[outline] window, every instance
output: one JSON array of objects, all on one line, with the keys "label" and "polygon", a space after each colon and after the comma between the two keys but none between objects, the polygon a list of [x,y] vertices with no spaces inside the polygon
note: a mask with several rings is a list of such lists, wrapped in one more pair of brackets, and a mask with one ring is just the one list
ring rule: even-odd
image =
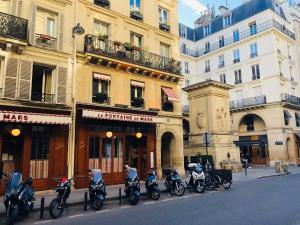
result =
[{"label": "window", "polygon": [[204,26],[204,32],[203,30],[204,34],[204,37],[208,36],[210,33],[210,25],[208,24]]},{"label": "window", "polygon": [[53,72],[53,68],[37,65],[33,65],[32,79],[31,100],[34,101],[45,102],[50,103],[54,103],[54,96],[52,92],[52,87],[53,81],[52,83],[53,78],[52,74]]},{"label": "window", "polygon": [[184,38],[187,38],[187,27],[182,25],[181,23],[180,28],[180,36]]},{"label": "window", "polygon": [[189,63],[188,62],[184,62],[184,69],[186,74],[189,74],[190,73],[189,68]]},{"label": "window", "polygon": [[36,18],[35,33],[38,35],[47,35],[53,38],[56,38],[57,36],[57,22],[58,18],[57,14],[46,12],[41,10],[37,10]]},{"label": "window", "polygon": [[130,37],[130,41],[131,45],[139,48],[142,48],[142,35],[141,35],[131,32]]},{"label": "window", "polygon": [[281,61],[278,61],[279,69],[279,74],[282,78],[283,76],[282,69],[282,65]]},{"label": "window", "polygon": [[168,19],[169,21],[168,15],[168,11],[166,9],[160,8],[159,9],[159,20],[160,24],[169,24]]},{"label": "window", "polygon": [[239,40],[239,32],[240,31],[236,30],[233,32],[233,36],[234,42],[240,41]]},{"label": "window", "polygon": [[94,73],[93,76],[93,102],[100,103],[109,103],[110,89],[110,82],[111,78],[109,75],[101,74]]},{"label": "window", "polygon": [[254,120],[253,116],[247,116],[244,120],[246,124],[247,130],[248,131],[254,131],[255,130],[254,125]]},{"label": "window", "polygon": [[205,62],[205,73],[210,72],[210,62],[211,61],[207,60]]},{"label": "window", "polygon": [[163,65],[167,65],[169,61],[170,55],[170,46],[166,44],[162,43],[160,43],[160,54],[162,57],[162,63]]},{"label": "window", "polygon": [[205,53],[204,51],[205,54],[210,52],[210,43],[208,42],[206,43],[205,44]]},{"label": "window", "polygon": [[260,71],[259,64],[255,64],[257,65],[253,65],[252,68],[252,79],[255,80],[260,79]]},{"label": "window", "polygon": [[224,55],[219,55],[218,60],[219,58],[219,63],[218,67],[221,68],[223,68],[225,66]]},{"label": "window", "polygon": [[133,81],[132,79],[131,84],[131,106],[136,108],[140,108],[144,107],[144,84],[143,82]]},{"label": "window", "polygon": [[190,81],[186,79],[185,82],[185,87],[189,86],[190,85]]},{"label": "window", "polygon": [[290,72],[290,76],[291,80],[294,80],[293,75],[293,67],[291,65],[289,68]]},{"label": "window", "polygon": [[225,74],[221,74],[220,77],[220,82],[226,84],[226,75]]},{"label": "window", "polygon": [[239,49],[237,49],[233,51],[233,59],[234,57],[233,63],[237,63],[240,62],[240,53]]},{"label": "window", "polygon": [[163,87],[162,86],[161,93],[161,99],[162,109],[163,111],[172,112],[174,111],[174,106],[173,102],[168,95],[168,91],[169,92],[175,93],[174,92],[171,88]]},{"label": "window", "polygon": [[99,38],[96,38],[94,42],[94,46],[99,49],[104,50],[108,47],[109,33],[109,24],[107,23],[101,22],[95,19],[93,25],[94,35],[98,37]]},{"label": "window", "polygon": [[250,35],[255,35],[257,33],[257,29],[256,22],[254,22],[250,24],[249,23]]},{"label": "window", "polygon": [[287,47],[288,58],[291,59],[290,50],[290,46],[288,44]]},{"label": "window", "polygon": [[235,84],[239,84],[242,83],[242,76],[240,68],[239,70],[235,70],[234,72],[235,76]]},{"label": "window", "polygon": [[186,54],[187,52],[187,48],[185,43],[182,43],[181,50],[182,53]]},{"label": "window", "polygon": [[224,36],[220,36],[219,39],[219,46],[220,48],[224,47]]},{"label": "window", "polygon": [[252,58],[257,57],[258,53],[257,52],[257,43],[254,43],[250,44],[250,58]]},{"label": "window", "polygon": [[[296,127],[300,127],[300,114],[297,112],[295,112]],[[298,138],[298,142],[300,141],[298,136],[297,140]],[[298,143],[298,148],[300,147],[299,145],[300,143]],[[298,153],[299,151],[300,153],[300,149],[298,149]],[[300,158],[300,155],[298,155],[298,158]]]},{"label": "window", "polygon": [[141,0],[130,0],[130,10],[133,11],[138,11],[139,12],[141,8]]},{"label": "window", "polygon": [[227,15],[223,17],[223,27],[227,27],[231,25],[231,16],[229,15]]}]

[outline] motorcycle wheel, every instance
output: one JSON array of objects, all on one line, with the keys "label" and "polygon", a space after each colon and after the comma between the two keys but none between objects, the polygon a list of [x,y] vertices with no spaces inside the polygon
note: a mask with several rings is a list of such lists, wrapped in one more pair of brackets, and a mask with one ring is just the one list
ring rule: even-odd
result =
[{"label": "motorcycle wheel", "polygon": [[13,225],[17,216],[17,211],[16,209],[12,207],[8,207],[6,215],[6,225]]},{"label": "motorcycle wheel", "polygon": [[152,200],[158,200],[160,197],[160,190],[154,190],[151,192],[151,196],[150,196]]},{"label": "motorcycle wheel", "polygon": [[223,182],[223,186],[226,190],[230,188],[232,183],[232,181],[227,181],[226,178]]},{"label": "motorcycle wheel", "polygon": [[104,201],[103,199],[95,198],[93,201],[92,208],[93,206],[93,209],[97,211],[101,209],[103,205]]},{"label": "motorcycle wheel", "polygon": [[174,194],[177,196],[183,196],[185,192],[185,188],[183,184],[181,183],[176,185],[178,186],[176,188],[175,186]]},{"label": "motorcycle wheel", "polygon": [[213,176],[214,182],[214,186],[215,188],[219,188],[221,186],[222,182],[222,181],[219,175],[215,175]]},{"label": "motorcycle wheel", "polygon": [[196,189],[197,193],[203,193],[205,190],[205,186],[204,182],[202,182],[198,180],[196,185]]},{"label": "motorcycle wheel", "polygon": [[60,208],[59,206],[60,204],[60,200],[56,198],[52,200],[49,206],[49,212],[51,217],[55,219],[56,219],[62,216],[62,215],[64,211],[64,206]]},{"label": "motorcycle wheel", "polygon": [[138,196],[135,194],[131,194],[129,198],[129,201],[132,206],[136,205],[137,204],[139,200],[139,196]]}]

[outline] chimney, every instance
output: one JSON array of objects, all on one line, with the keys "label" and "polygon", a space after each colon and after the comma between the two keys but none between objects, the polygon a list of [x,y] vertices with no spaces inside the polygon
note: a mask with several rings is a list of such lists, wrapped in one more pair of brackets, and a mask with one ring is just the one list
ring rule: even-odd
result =
[{"label": "chimney", "polygon": [[228,13],[229,9],[226,7],[222,5],[219,7],[220,16],[221,15],[223,15]]}]

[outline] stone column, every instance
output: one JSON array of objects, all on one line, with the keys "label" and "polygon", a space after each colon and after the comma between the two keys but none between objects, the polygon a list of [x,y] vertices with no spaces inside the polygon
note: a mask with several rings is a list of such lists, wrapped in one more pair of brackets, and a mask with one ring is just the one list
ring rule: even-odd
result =
[{"label": "stone column", "polygon": [[210,133],[211,142],[208,148],[208,154],[213,156],[215,167],[220,169],[222,161],[228,161],[228,155],[230,155],[230,161],[235,162],[234,164],[240,166],[240,155],[239,150],[233,142],[239,138],[233,134],[231,123],[229,105],[229,91],[233,86],[210,80],[209,81],[201,82],[184,88],[184,90],[188,92],[189,106],[189,113],[190,127],[188,156],[206,155],[205,143],[203,141],[203,137],[206,132]]}]

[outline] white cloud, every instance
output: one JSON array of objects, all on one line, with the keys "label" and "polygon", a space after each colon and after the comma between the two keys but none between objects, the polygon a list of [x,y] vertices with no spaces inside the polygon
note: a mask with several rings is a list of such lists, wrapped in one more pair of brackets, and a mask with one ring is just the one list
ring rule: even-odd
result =
[{"label": "white cloud", "polygon": [[201,12],[207,9],[204,5],[197,0],[180,0],[182,4],[183,4],[190,8],[194,13],[201,14]]}]

